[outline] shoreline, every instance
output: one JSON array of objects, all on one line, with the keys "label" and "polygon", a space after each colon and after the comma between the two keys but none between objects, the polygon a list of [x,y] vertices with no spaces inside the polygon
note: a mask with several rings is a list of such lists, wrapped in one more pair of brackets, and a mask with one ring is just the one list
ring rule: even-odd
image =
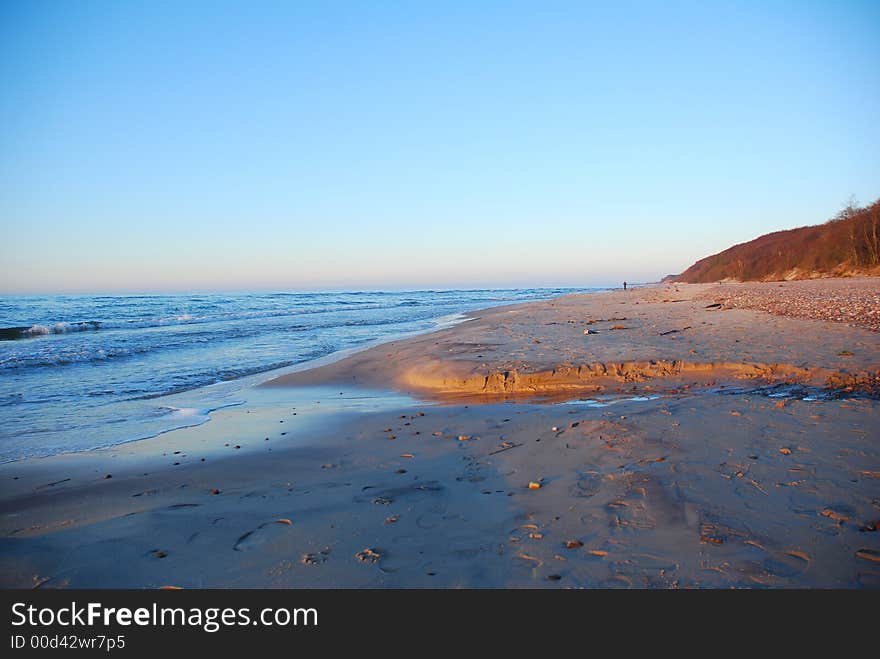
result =
[{"label": "shoreline", "polygon": [[[380,337],[363,344],[341,349],[318,357],[294,364],[255,373],[231,380],[223,380],[191,389],[150,397],[151,401],[180,402],[175,398],[201,396],[201,400],[190,398],[185,402],[192,403],[204,403],[208,406],[196,408],[205,419],[171,427],[155,432],[139,436],[77,450],[69,450],[41,455],[32,455],[4,460],[0,460],[0,465],[81,453],[92,453],[96,451],[109,450],[119,446],[156,439],[167,433],[198,427],[211,421],[211,415],[225,408],[248,404],[246,399],[229,402],[221,402],[225,397],[235,393],[244,393],[275,378],[329,365],[358,353],[391,341],[403,340],[454,326],[467,320],[465,312],[438,317],[435,321],[438,327],[397,334],[390,337]],[[224,387],[233,388],[232,392],[207,397],[206,393]]]},{"label": "shoreline", "polygon": [[[537,587],[880,587],[880,449],[876,436],[880,398],[860,394],[843,379],[830,399],[813,399],[797,386],[827,385],[826,373],[874,373],[880,363],[880,334],[840,324],[775,316],[749,310],[709,308],[680,287],[660,287],[573,296],[469,312],[472,320],[444,329],[378,345],[334,362],[255,387],[246,405],[218,411],[210,423],[104,449],[0,464],[0,583],[4,588],[123,587]],[[787,364],[793,369],[762,373],[688,370],[662,373],[631,371],[583,375],[581,364],[671,363]],[[485,392],[486,377],[512,371],[497,389]],[[752,386],[792,383],[792,391],[759,391]],[[537,380],[555,371],[561,374],[543,390]],[[452,369],[431,380],[423,369]],[[484,379],[476,393],[467,377]]]},{"label": "shoreline", "polygon": [[[237,399],[236,391],[289,370],[312,367],[323,354],[339,360],[342,350],[356,349],[442,327],[463,310],[540,298],[571,291],[555,289],[513,289],[509,290],[441,291],[418,294],[245,294],[234,296],[165,296],[145,304],[126,298],[105,300],[90,295],[67,303],[63,298],[17,299],[7,308],[9,324],[24,324],[26,319],[52,325],[57,318],[59,334],[20,342],[0,342],[4,371],[16,376],[2,387],[4,428],[0,428],[0,457],[3,461],[74,450],[85,450],[148,437],[170,429],[203,421],[207,411]],[[96,331],[61,331],[94,326]],[[101,318],[97,321],[79,322],[83,318]]]}]

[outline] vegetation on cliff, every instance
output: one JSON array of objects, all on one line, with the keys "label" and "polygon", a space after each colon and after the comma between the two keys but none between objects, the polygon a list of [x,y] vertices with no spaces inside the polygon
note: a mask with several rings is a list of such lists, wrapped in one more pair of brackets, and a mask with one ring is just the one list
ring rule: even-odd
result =
[{"label": "vegetation on cliff", "polygon": [[823,224],[770,233],[748,242],[736,245],[714,255],[699,260],[673,280],[682,282],[697,283],[727,280],[750,281],[771,281],[865,274],[880,274],[880,199],[867,206],[859,208],[851,202],[833,218]]}]

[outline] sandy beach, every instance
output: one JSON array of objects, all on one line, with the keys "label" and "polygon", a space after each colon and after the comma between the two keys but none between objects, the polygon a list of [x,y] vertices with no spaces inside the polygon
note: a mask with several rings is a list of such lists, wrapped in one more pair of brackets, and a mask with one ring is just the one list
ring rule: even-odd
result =
[{"label": "sandy beach", "polygon": [[373,347],[331,364],[273,379],[249,392],[246,404],[214,412],[210,423],[111,448],[0,464],[0,586],[21,588],[110,587],[273,587],[277,588],[448,587],[684,587],[880,587],[880,340],[880,279],[844,279],[756,284],[666,284],[592,295],[578,295],[475,312],[451,328]]}]

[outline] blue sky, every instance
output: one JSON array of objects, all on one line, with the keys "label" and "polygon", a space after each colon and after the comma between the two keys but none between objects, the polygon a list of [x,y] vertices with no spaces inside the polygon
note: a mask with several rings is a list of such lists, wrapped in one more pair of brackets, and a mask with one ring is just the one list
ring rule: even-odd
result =
[{"label": "blue sky", "polygon": [[349,2],[6,2],[0,8],[0,292],[69,292],[239,289],[404,288],[515,285],[592,285],[653,279],[681,270],[698,258],[772,230],[824,221],[852,196],[864,204],[880,195],[880,2],[603,3],[575,2]]}]

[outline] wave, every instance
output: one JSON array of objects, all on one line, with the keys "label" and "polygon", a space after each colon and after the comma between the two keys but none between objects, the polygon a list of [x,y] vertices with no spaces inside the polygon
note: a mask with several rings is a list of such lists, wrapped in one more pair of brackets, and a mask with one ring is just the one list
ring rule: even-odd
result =
[{"label": "wave", "polygon": [[[174,316],[157,318],[122,320],[58,322],[50,324],[38,324],[0,328],[0,340],[6,341],[37,338],[44,336],[87,331],[143,329],[248,320],[279,318],[295,316],[338,313],[351,310],[345,306],[312,309],[301,308],[278,310],[231,312],[215,314],[196,315],[185,313]],[[360,306],[357,311],[391,309],[397,306],[415,306],[420,304],[409,302],[396,305],[382,305]],[[303,326],[295,326],[291,329],[299,329]]]},{"label": "wave", "polygon": [[101,329],[103,325],[98,321],[81,321],[77,322],[60,322],[50,325],[34,324],[30,326],[25,326],[0,328],[0,340],[13,340],[17,339],[30,338],[52,334],[62,334],[71,332],[94,331]]},{"label": "wave", "polygon": [[[240,300],[210,298],[204,296],[188,299],[194,309],[148,317],[116,318],[31,323],[0,328],[0,342],[91,331],[143,329],[258,319],[324,314],[386,310],[414,307],[436,307],[477,304],[481,302],[493,303],[542,297],[571,291],[571,289],[479,289],[470,291],[460,290],[438,291],[405,291],[393,293],[352,292],[348,293],[276,293],[262,296],[263,301],[272,300],[277,304],[280,300],[293,298],[297,301],[289,307],[261,308],[221,311],[215,306],[239,302]],[[140,296],[117,298],[103,297],[93,298],[97,304],[93,310],[112,310],[115,304],[105,305],[104,301],[130,300],[135,302],[145,298]],[[361,296],[375,296],[379,300],[355,299]],[[165,298],[147,298],[153,300]]]}]

